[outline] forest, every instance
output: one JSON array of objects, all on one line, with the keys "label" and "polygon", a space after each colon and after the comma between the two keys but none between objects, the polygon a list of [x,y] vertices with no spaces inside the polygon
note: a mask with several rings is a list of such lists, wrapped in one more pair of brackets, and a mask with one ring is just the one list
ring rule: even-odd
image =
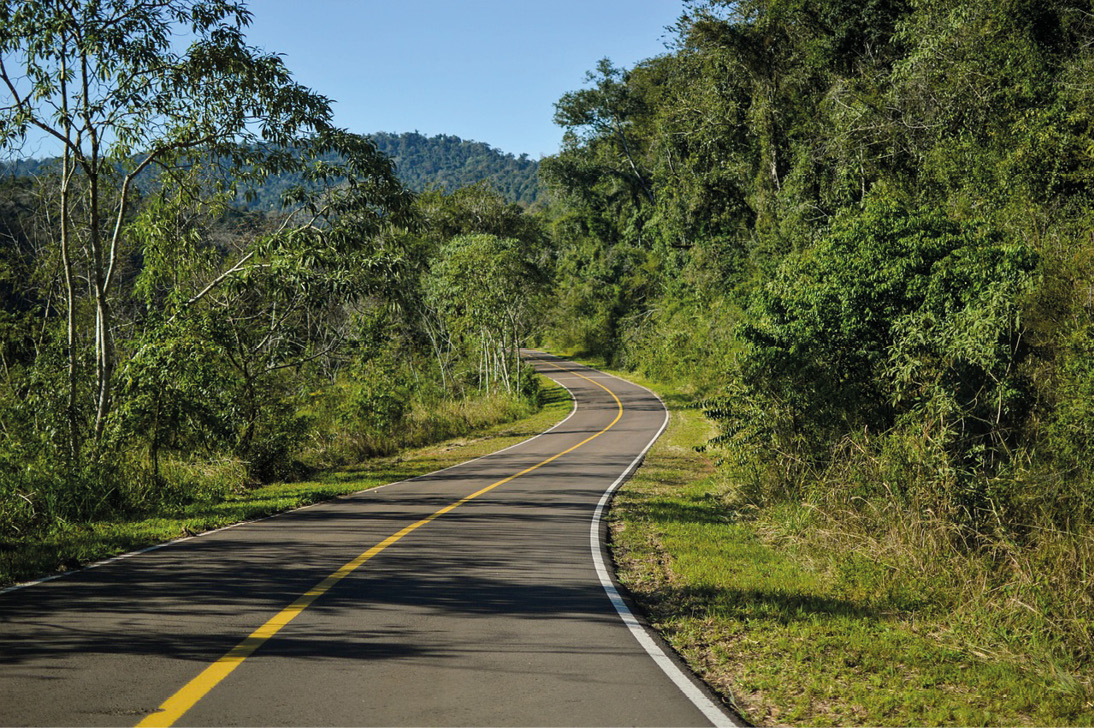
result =
[{"label": "forest", "polygon": [[440,190],[450,193],[485,182],[507,201],[528,207],[545,201],[538,179],[538,162],[523,155],[506,154],[484,143],[464,140],[450,135],[437,135],[429,137],[416,132],[397,134],[381,132],[369,135],[379,150],[394,161],[399,180],[413,192]]},{"label": "forest", "polygon": [[[380,132],[367,135],[377,150],[393,162],[397,179],[410,191],[419,193],[437,190],[451,192],[467,187],[483,184],[500,194],[506,201],[528,207],[543,202],[538,179],[538,162],[523,155],[519,157],[504,153],[484,143],[463,140],[458,137],[447,135],[425,136],[415,132],[399,134]],[[287,170],[250,183],[245,193],[231,200],[231,206],[245,210],[278,211],[282,209],[283,197],[292,188],[309,184],[299,172]],[[12,177],[43,177],[61,164],[60,158],[16,158],[0,164],[0,175]],[[159,183],[154,169],[147,176],[137,181],[137,190],[154,191]],[[328,153],[326,161],[337,162],[334,153]]]},{"label": "forest", "polygon": [[672,52],[624,69],[602,60],[583,88],[564,95],[555,107],[566,136],[561,153],[541,162],[541,175],[556,200],[550,224],[557,254],[550,340],[660,381],[690,384],[720,433],[705,446],[719,461],[726,488],[711,494],[725,519],[751,513],[756,534],[802,553],[848,595],[916,621],[932,614],[966,615],[971,643],[1044,677],[1043,690],[1072,693],[1074,706],[1090,705],[1094,628],[1092,509],[1094,505],[1094,247],[1091,184],[1094,179],[1094,8],[1086,2],[923,0],[742,0],[687,3]]},{"label": "forest", "polygon": [[[472,420],[515,418],[538,407],[538,381],[518,358],[520,345],[594,358],[692,393],[718,432],[693,445],[717,458],[722,513],[747,513],[850,586],[911,615],[977,601],[1008,647],[1084,704],[1094,695],[1094,6],[1081,0],[693,0],[685,3],[667,52],[625,69],[605,59],[555,105],[562,148],[538,163],[538,175],[502,190],[458,178],[401,180],[392,159],[440,158],[468,144],[417,135],[364,137],[333,127],[328,100],[296,84],[279,56],[246,45],[249,10],[222,0],[171,0],[120,17],[112,4],[0,4],[0,145],[15,150],[30,129],[44,130],[65,145],[57,168],[0,182],[0,539],[12,544],[119,514],[156,513],[466,430]],[[271,178],[289,179],[274,209],[245,206]],[[194,43],[177,50],[168,40],[171,26],[193,27]],[[537,165],[510,157],[506,165],[533,174]]]}]

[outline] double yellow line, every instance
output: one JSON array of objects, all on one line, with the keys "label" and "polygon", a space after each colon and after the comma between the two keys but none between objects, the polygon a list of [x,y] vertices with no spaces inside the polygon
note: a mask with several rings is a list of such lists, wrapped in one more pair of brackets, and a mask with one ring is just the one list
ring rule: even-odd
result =
[{"label": "double yellow line", "polygon": [[[623,414],[623,406],[617,395],[602,384],[577,372],[570,372],[596,385],[608,393],[615,401],[618,411],[612,422],[598,432],[565,450],[519,472],[491,484],[442,508],[429,516],[407,526],[367,550],[326,577],[265,623],[161,704],[157,710],[138,723],[139,727],[162,727],[171,726],[260,647],[339,582],[377,555],[406,536],[443,515],[496,488],[533,471],[579,448],[608,431],[620,420]],[[561,367],[547,362],[556,368],[565,370]]]}]

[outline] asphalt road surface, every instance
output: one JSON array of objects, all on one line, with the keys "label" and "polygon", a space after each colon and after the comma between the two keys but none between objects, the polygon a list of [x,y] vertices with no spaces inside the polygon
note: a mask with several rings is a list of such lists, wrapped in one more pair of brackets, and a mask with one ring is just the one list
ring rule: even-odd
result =
[{"label": "asphalt road surface", "polygon": [[615,595],[605,569],[595,521],[606,490],[618,483],[660,431],[667,418],[660,402],[645,389],[550,356],[532,353],[536,367],[571,390],[578,406],[567,420],[546,433],[502,452],[434,474],[176,543],[0,595],[0,723],[7,725],[307,725],[731,725],[736,720],[667,658]]}]

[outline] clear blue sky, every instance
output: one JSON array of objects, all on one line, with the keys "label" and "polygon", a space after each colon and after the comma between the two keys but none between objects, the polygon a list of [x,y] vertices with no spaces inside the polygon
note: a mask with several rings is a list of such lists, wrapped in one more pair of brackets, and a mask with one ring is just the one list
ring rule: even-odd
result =
[{"label": "clear blue sky", "polygon": [[335,123],[357,133],[418,131],[426,135],[449,134],[486,143],[504,152],[538,157],[557,152],[562,131],[552,123],[553,105],[563,93],[583,86],[585,73],[605,56],[621,67],[663,53],[671,35],[667,30],[684,10],[680,0],[250,0],[254,21],[247,35],[251,44],[282,53],[298,81],[334,100]]}]

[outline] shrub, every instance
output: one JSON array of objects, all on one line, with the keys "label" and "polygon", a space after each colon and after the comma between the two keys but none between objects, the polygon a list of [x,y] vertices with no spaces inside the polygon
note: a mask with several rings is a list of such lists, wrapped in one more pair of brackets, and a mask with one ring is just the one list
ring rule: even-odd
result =
[{"label": "shrub", "polygon": [[842,439],[856,432],[883,433],[898,425],[927,428],[958,473],[986,473],[1006,462],[1031,403],[1021,365],[1028,353],[1023,343],[1022,305],[1038,271],[1038,256],[1025,246],[1006,242],[985,223],[959,223],[938,213],[909,210],[878,194],[859,211],[839,218],[828,235],[815,247],[783,264],[772,282],[757,292],[738,331],[746,347],[740,359],[739,392],[708,404],[708,413],[723,425],[722,443],[743,438],[782,462],[788,478],[824,466]]}]

